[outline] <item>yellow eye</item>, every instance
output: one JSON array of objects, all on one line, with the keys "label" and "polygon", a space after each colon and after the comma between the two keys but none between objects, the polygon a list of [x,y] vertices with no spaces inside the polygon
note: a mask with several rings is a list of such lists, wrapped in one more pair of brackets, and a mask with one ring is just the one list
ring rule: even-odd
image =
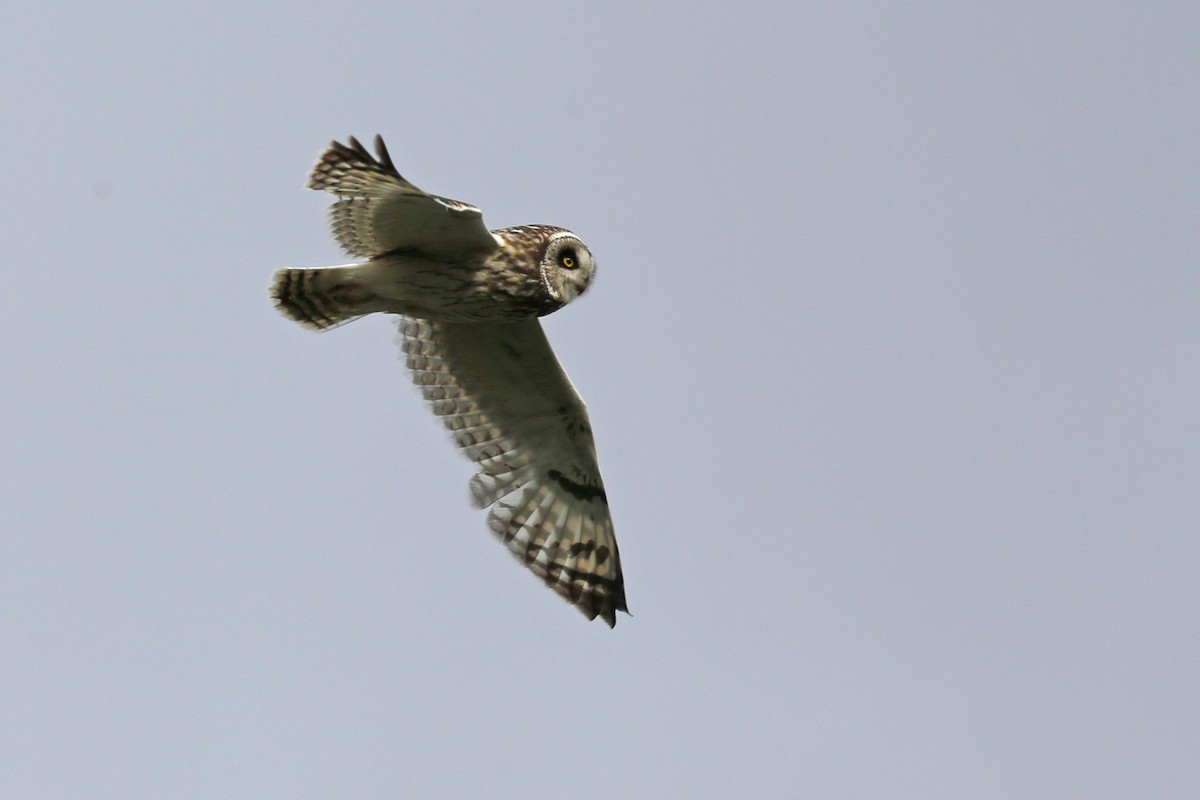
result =
[{"label": "yellow eye", "polygon": [[570,255],[564,255],[560,257],[560,262],[564,268],[572,269],[576,266],[576,262],[574,258]]}]

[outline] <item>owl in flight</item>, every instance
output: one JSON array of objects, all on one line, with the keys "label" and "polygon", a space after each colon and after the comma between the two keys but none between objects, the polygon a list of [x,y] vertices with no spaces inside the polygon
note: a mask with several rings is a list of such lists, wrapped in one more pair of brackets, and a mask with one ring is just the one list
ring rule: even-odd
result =
[{"label": "owl in flight", "polygon": [[367,261],[343,266],[279,270],[270,293],[284,316],[319,331],[373,312],[398,313],[405,360],[424,396],[478,471],[470,482],[471,499],[480,508],[491,506],[487,525],[518,559],[590,619],[599,616],[614,627],[618,610],[627,612],[619,555],[585,405],[555,357],[537,318],[558,310],[586,290],[596,268],[589,248],[569,230],[538,224],[489,231],[478,207],[426,193],[399,175],[381,139],[375,138],[375,158],[352,136],[347,146],[333,141],[308,176],[308,188],[329,191],[337,198],[329,210],[333,234],[347,254]]}]

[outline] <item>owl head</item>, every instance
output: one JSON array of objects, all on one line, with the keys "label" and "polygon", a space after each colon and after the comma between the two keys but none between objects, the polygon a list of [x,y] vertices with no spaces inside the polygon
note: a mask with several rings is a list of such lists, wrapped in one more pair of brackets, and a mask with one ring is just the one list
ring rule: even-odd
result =
[{"label": "owl head", "polygon": [[543,285],[555,302],[564,305],[580,295],[587,289],[595,270],[594,258],[586,245],[572,232],[558,228],[547,237],[541,251],[540,274]]}]

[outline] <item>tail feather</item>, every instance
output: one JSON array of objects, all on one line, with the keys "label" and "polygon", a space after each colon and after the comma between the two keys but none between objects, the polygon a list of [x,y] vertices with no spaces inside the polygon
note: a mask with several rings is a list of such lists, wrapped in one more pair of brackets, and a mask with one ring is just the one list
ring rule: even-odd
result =
[{"label": "tail feather", "polygon": [[290,268],[276,271],[270,293],[279,311],[287,317],[311,329],[325,330],[350,321],[364,314],[363,303],[366,298],[366,290],[359,284],[346,278],[346,268],[333,267],[329,268]]}]

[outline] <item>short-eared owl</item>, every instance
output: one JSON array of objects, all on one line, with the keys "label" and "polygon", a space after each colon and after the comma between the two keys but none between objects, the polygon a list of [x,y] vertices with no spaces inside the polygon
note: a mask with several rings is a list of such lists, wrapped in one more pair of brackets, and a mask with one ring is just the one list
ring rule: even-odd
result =
[{"label": "short-eared owl", "polygon": [[515,556],[590,619],[600,616],[612,627],[618,610],[627,611],[620,562],[585,405],[555,358],[537,318],[556,311],[586,290],[596,268],[591,252],[576,235],[559,227],[532,225],[489,231],[477,207],[423,192],[398,174],[380,136],[375,139],[376,158],[351,136],[348,146],[334,141],[314,166],[306,186],[336,195],[330,212],[333,234],[348,254],[368,261],[344,266],[277,271],[271,293],[283,315],[319,331],[372,312],[399,313],[403,350],[415,383],[478,471],[470,483],[471,498],[480,508],[491,506],[488,525]]}]

